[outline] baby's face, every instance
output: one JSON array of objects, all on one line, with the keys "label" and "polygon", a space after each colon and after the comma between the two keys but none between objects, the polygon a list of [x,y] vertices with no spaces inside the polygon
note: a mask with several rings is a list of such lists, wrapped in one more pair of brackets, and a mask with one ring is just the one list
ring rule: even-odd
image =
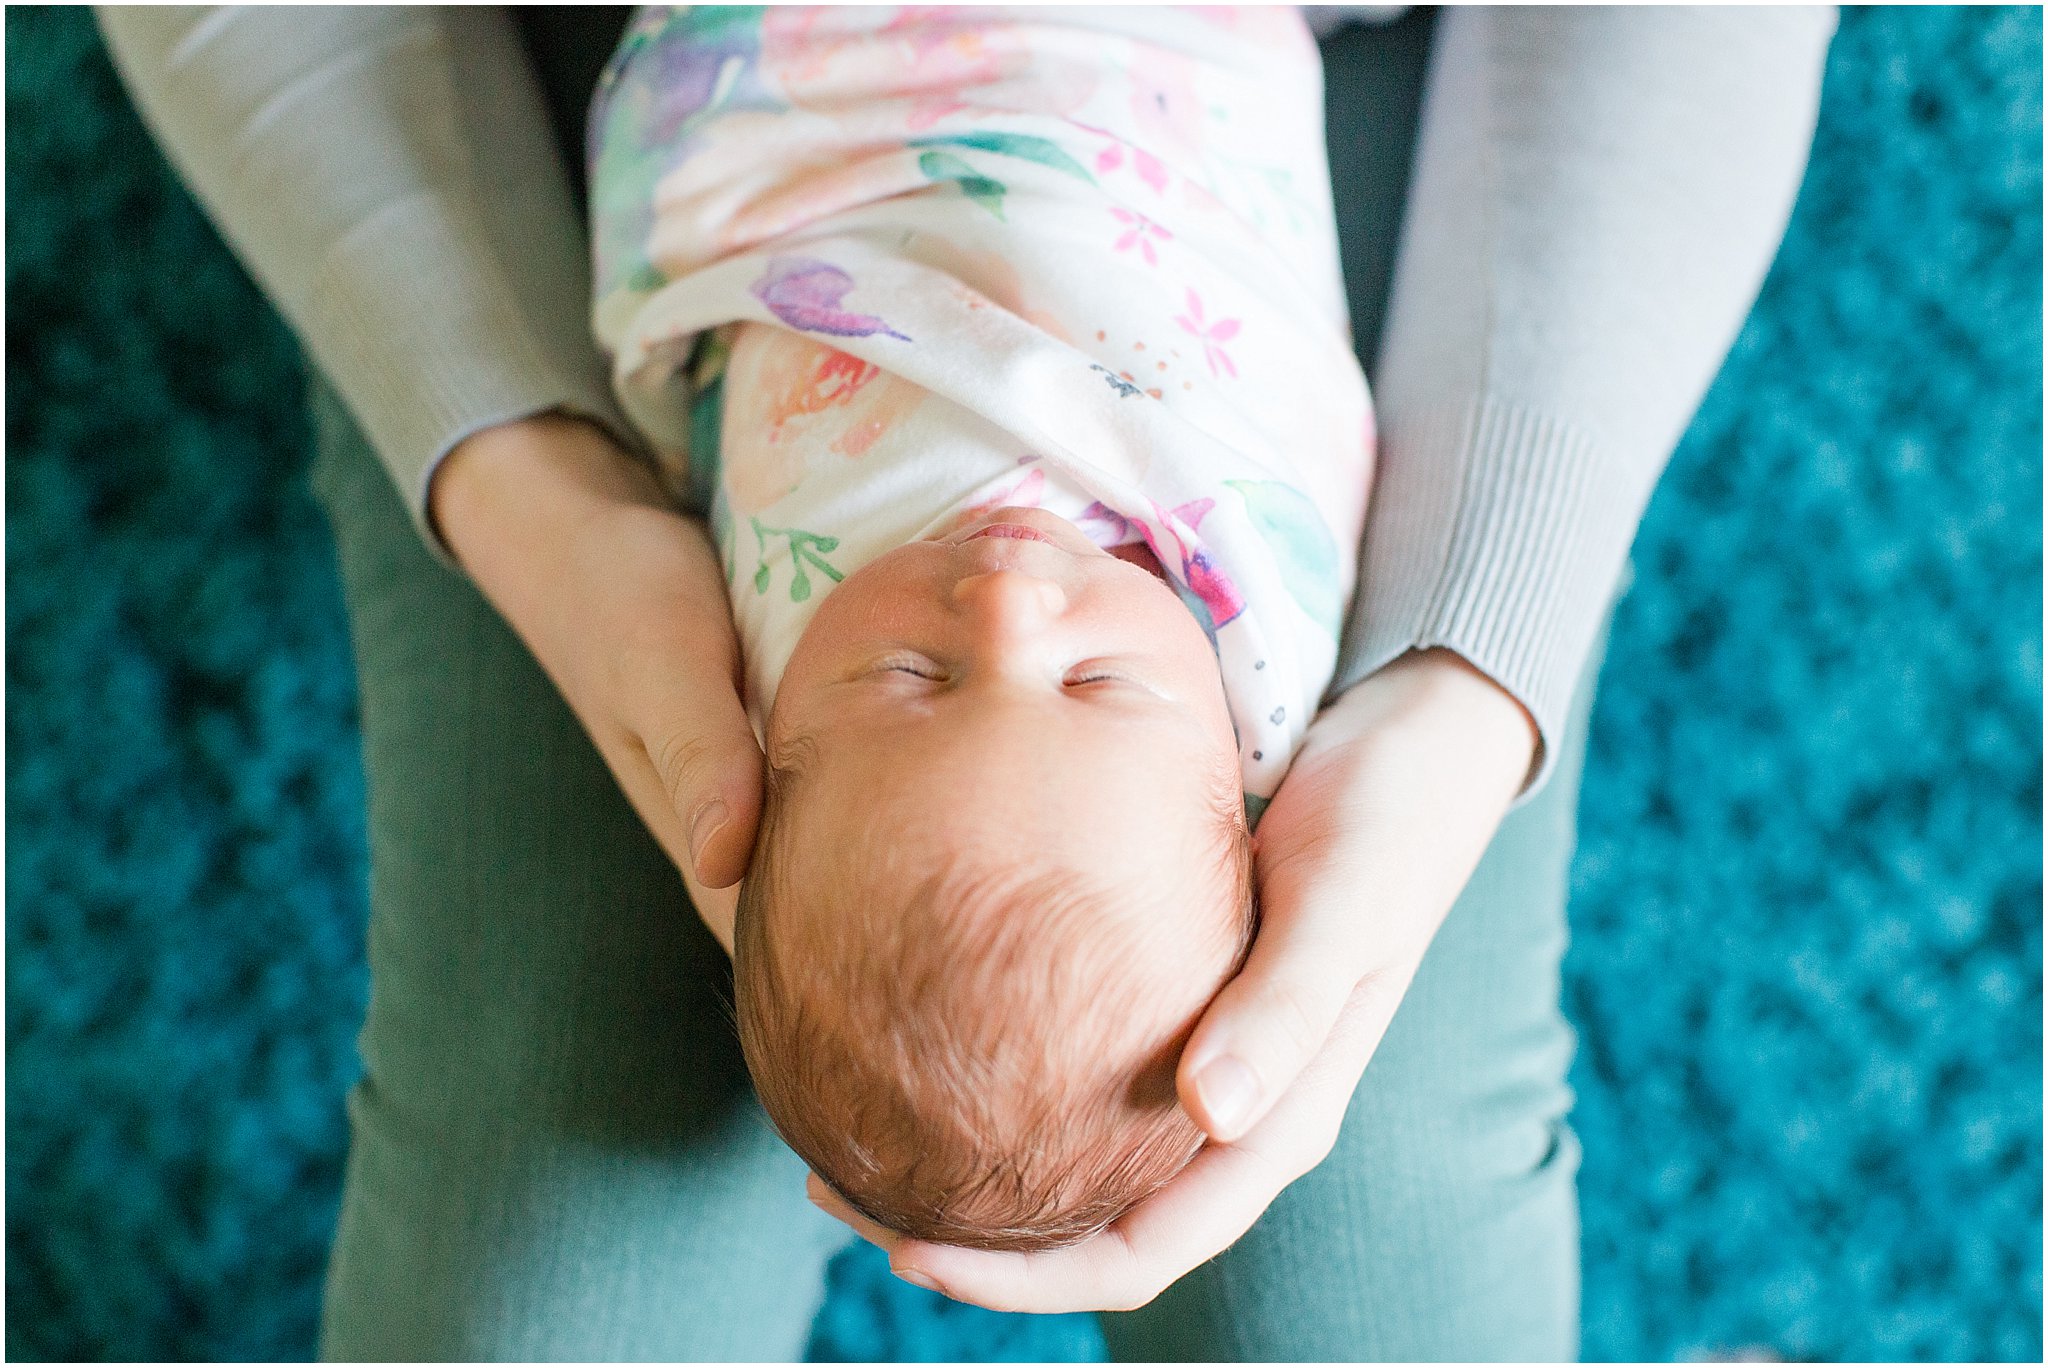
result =
[{"label": "baby's face", "polygon": [[966,848],[996,857],[1041,857],[1124,881],[1160,872],[1179,887],[1200,851],[1215,844],[1214,804],[1201,798],[1236,782],[1236,743],[1214,654],[1201,627],[1169,586],[1148,571],[1102,551],[1069,521],[1041,509],[1001,508],[941,538],[904,545],[853,573],[821,603],[785,670],[768,728],[770,755],[802,737],[807,797],[801,821],[810,840],[828,841],[851,826],[886,831],[892,851],[914,866]]}]

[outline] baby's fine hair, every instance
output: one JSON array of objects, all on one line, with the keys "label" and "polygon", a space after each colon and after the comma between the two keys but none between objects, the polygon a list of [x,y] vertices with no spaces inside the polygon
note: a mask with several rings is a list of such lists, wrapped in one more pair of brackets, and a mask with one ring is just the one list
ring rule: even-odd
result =
[{"label": "baby's fine hair", "polygon": [[[1234,773],[1205,799],[1215,810],[1213,867],[1151,897],[1169,897],[1190,887],[1214,892],[1155,924],[1161,934],[1137,936],[1118,906],[1148,894],[1085,881],[1073,872],[959,854],[944,867],[899,878],[882,832],[832,852],[796,851],[787,814],[805,787],[801,761],[772,769],[752,866],[740,895],[735,944],[735,1019],[744,1054],[770,1122],[819,1177],[871,1220],[919,1239],[991,1249],[1039,1251],[1094,1235],[1182,1170],[1200,1148],[1203,1134],[1176,1102],[1175,1069],[1188,1032],[1217,989],[1241,968],[1256,926],[1250,841]],[[782,915],[800,901],[809,905],[800,922]]]}]

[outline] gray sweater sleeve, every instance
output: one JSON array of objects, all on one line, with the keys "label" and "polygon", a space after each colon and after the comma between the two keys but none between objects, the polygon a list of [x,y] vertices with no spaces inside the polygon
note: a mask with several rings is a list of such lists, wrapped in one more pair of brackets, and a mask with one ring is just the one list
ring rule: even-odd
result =
[{"label": "gray sweater sleeve", "polygon": [[1492,677],[1528,707],[1546,743],[1525,794],[1539,785],[1650,492],[1747,314],[1782,236],[1810,147],[1833,10],[1448,8],[1439,21],[1378,369],[1379,462],[1353,612],[1332,696],[1411,649],[1447,646]]},{"label": "gray sweater sleeve", "polygon": [[507,17],[494,8],[106,7],[97,16],[115,61],[147,122],[215,223],[339,391],[419,518],[434,465],[462,437],[496,423],[555,408],[595,418],[630,443],[589,328],[588,259],[581,225],[538,91]]}]

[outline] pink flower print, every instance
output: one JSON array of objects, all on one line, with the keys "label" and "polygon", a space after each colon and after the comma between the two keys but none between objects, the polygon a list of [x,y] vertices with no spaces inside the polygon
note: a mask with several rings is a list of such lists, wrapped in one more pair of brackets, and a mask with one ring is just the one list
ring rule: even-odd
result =
[{"label": "pink flower print", "polygon": [[1148,265],[1157,265],[1157,255],[1152,240],[1166,241],[1172,239],[1173,233],[1141,214],[1113,206],[1110,211],[1113,217],[1125,226],[1115,245],[1115,250],[1120,253],[1136,246]]},{"label": "pink flower print", "polygon": [[1208,614],[1207,629],[1212,632],[1233,620],[1245,610],[1246,601],[1231,579],[1215,563],[1206,550],[1190,551],[1179,530],[1183,525],[1191,532],[1197,531],[1204,516],[1216,506],[1212,498],[1204,498],[1177,506],[1169,512],[1153,502],[1157,523],[1173,539],[1175,555],[1171,563],[1149,527],[1145,529],[1147,541],[1163,564],[1179,564],[1183,583]]},{"label": "pink flower print", "polygon": [[1214,628],[1220,628],[1234,620],[1244,611],[1245,600],[1234,584],[1214,563],[1206,551],[1200,551],[1185,560],[1184,578],[1189,589],[1209,610]]},{"label": "pink flower print", "polygon": [[1157,193],[1163,194],[1166,188],[1168,178],[1165,166],[1159,159],[1142,149],[1134,148],[1133,153],[1134,168],[1141,179]]},{"label": "pink flower print", "polygon": [[1046,480],[1044,469],[1034,468],[1025,473],[1015,484],[978,500],[962,511],[962,521],[959,525],[965,526],[965,520],[997,509],[1009,507],[1041,507]]},{"label": "pink flower print", "polygon": [[1230,318],[1208,322],[1199,294],[1191,286],[1186,294],[1188,313],[1175,318],[1182,329],[1202,341],[1206,360],[1213,374],[1227,373],[1233,380],[1239,374],[1223,345],[1234,338],[1240,330],[1240,319]]},{"label": "pink flower print", "polygon": [[997,506],[1041,507],[1046,480],[1044,469],[1035,468],[1028,471],[1008,493],[1002,496],[1004,503]]},{"label": "pink flower print", "polygon": [[1105,175],[1123,166],[1128,150],[1133,169],[1142,181],[1157,194],[1164,194],[1169,178],[1166,165],[1150,152],[1126,143],[1111,132],[1074,120],[1075,126],[1108,140],[1108,144],[1095,157],[1096,173]]}]

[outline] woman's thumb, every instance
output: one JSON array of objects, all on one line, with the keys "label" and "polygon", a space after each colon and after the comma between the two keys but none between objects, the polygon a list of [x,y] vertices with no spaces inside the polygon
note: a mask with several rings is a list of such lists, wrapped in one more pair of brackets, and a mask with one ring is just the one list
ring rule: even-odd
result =
[{"label": "woman's thumb", "polygon": [[671,806],[680,820],[693,875],[706,888],[725,888],[739,881],[748,867],[763,799],[764,759],[740,701],[733,689],[725,688],[706,696],[677,701],[668,726],[647,733],[647,750]]},{"label": "woman's thumb", "polygon": [[1297,919],[1264,926],[1242,971],[1221,990],[1197,1026],[1181,1059],[1177,1088],[1185,1108],[1210,1136],[1220,1141],[1236,1140],[1252,1129],[1324,1047],[1358,981],[1347,967],[1351,958]]}]

